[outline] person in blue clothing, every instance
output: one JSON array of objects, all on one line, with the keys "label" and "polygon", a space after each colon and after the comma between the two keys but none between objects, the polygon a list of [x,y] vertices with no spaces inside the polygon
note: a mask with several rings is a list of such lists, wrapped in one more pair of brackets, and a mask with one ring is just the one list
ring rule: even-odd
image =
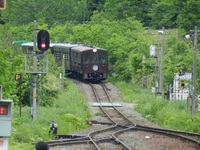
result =
[{"label": "person in blue clothing", "polygon": [[35,147],[36,149],[37,150],[49,150],[49,147],[47,143],[43,142],[38,142]]}]

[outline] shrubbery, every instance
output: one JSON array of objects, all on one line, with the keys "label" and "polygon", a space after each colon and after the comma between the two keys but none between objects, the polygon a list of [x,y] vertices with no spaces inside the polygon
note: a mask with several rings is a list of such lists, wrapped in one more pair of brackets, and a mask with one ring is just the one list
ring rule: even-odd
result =
[{"label": "shrubbery", "polygon": [[87,106],[87,101],[83,98],[83,94],[79,92],[79,91],[75,85],[67,80],[66,82],[67,88],[61,92],[59,92],[58,97],[54,102],[52,106],[44,106],[46,107],[37,106],[37,118],[34,120],[31,119],[30,112],[30,107],[22,107],[22,116],[20,119],[19,111],[19,107],[14,107],[14,115],[12,123],[12,135],[9,141],[9,150],[32,150],[33,146],[32,142],[42,141],[46,141],[52,139],[52,135],[49,134],[50,125],[53,121],[58,124],[58,134],[69,134],[75,131],[88,127],[86,120],[90,117],[90,113]]},{"label": "shrubbery", "polygon": [[172,100],[170,101],[155,95],[146,89],[141,90],[143,89],[139,86],[136,86],[131,83],[121,82],[117,82],[116,85],[120,88],[122,92],[121,95],[124,99],[125,102],[130,102],[135,103],[137,104],[134,109],[141,113],[146,118],[162,127],[167,128],[192,132],[196,132],[200,133],[200,127],[199,129],[200,119],[199,112],[196,113],[196,115],[192,116],[190,108],[186,102],[185,100],[179,101]]}]

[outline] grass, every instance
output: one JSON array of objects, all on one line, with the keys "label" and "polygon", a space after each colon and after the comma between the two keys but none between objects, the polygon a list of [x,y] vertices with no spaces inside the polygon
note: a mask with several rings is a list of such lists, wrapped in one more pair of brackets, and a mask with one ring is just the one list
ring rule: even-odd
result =
[{"label": "grass", "polygon": [[87,106],[87,100],[83,98],[84,96],[78,89],[76,85],[68,81],[67,84],[67,88],[62,92],[60,92],[59,96],[55,99],[52,107],[45,107],[37,106],[37,118],[34,120],[31,119],[30,114],[30,107],[22,107],[22,116],[20,119],[19,111],[19,107],[15,106],[14,108],[12,124],[12,134],[9,140],[9,150],[30,150],[34,149],[32,142],[42,141],[46,141],[52,139],[52,135],[49,135],[50,124],[54,121],[58,126],[58,134],[69,134],[75,131],[90,127],[86,124],[86,120],[91,116]]},{"label": "grass", "polygon": [[157,124],[162,127],[178,130],[186,131],[191,132],[195,132],[200,133],[200,129],[198,126],[200,123],[200,113],[198,112],[194,115],[191,114],[191,112],[190,108],[186,102],[187,101],[181,101],[173,100],[169,101],[163,98],[159,97],[145,89],[143,89],[139,86],[124,82],[115,82],[117,83],[113,83],[121,90],[121,92],[120,96],[124,99],[125,102],[132,103],[138,103],[135,107],[135,109],[139,112],[145,117],[151,121]]}]

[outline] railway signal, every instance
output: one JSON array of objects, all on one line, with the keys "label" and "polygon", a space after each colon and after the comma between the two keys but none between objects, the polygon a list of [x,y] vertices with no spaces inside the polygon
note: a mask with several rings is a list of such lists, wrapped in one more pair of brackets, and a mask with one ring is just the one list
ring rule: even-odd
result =
[{"label": "railway signal", "polygon": [[5,100],[0,100],[0,149],[3,150],[8,150],[8,139],[11,135],[12,125],[12,111],[13,101],[8,99],[3,99]]},{"label": "railway signal", "polygon": [[49,37],[49,33],[45,30],[40,30],[37,35],[37,43],[38,49],[42,51],[43,52],[47,50],[48,50],[49,46],[50,38]]},{"label": "railway signal", "polygon": [[185,82],[181,82],[181,88],[186,88],[186,86]]},{"label": "railway signal", "polygon": [[6,8],[6,0],[0,0],[0,10],[5,10]]}]

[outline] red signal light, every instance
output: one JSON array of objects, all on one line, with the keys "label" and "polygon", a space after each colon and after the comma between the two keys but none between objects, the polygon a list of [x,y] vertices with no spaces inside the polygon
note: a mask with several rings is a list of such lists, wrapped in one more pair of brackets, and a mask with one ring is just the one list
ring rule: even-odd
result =
[{"label": "red signal light", "polygon": [[48,31],[44,30],[40,30],[38,33],[37,37],[37,41],[38,49],[42,51],[43,52],[49,49],[50,43],[50,39]]},{"label": "red signal light", "polygon": [[8,106],[6,105],[0,105],[0,115],[7,115],[8,113]]},{"label": "red signal light", "polygon": [[46,46],[45,42],[44,44],[43,42],[41,45],[41,48],[45,48]]}]

